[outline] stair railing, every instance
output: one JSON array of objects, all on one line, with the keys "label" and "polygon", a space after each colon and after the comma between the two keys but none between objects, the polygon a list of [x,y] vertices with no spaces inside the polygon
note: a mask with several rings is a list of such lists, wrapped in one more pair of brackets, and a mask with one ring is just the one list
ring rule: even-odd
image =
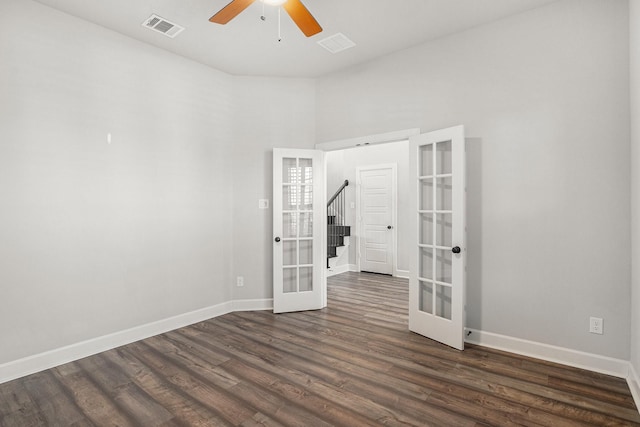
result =
[{"label": "stair railing", "polygon": [[331,228],[329,225],[340,226],[345,226],[345,188],[349,185],[349,181],[345,180],[332,197],[327,201],[327,243],[329,247],[338,245],[339,236],[330,232]]}]

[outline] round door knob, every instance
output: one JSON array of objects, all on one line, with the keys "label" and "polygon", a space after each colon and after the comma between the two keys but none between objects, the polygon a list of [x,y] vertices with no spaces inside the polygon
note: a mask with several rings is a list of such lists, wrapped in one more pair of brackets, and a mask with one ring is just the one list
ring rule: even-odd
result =
[{"label": "round door knob", "polygon": [[391,230],[393,228],[391,227],[393,226],[389,225],[388,224],[387,229]]},{"label": "round door knob", "polygon": [[275,237],[275,242],[280,242],[281,241],[280,237]]},{"label": "round door knob", "polygon": [[452,252],[455,254],[457,254],[461,252],[461,248],[458,246],[456,246],[452,248]]}]

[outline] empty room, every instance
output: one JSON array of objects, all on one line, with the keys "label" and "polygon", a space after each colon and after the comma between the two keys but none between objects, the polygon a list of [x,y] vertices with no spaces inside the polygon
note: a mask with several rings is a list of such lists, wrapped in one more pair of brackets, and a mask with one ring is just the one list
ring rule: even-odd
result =
[{"label": "empty room", "polygon": [[321,426],[640,425],[640,0],[108,0],[0,0],[0,426]]}]

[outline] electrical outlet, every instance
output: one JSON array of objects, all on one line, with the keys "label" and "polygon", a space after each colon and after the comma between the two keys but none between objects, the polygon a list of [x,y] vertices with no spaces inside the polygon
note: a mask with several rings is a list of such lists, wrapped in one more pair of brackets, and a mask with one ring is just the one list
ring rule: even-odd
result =
[{"label": "electrical outlet", "polygon": [[237,276],[237,278],[236,283],[237,287],[243,287],[244,285],[244,280],[243,276]]},{"label": "electrical outlet", "polygon": [[590,333],[599,334],[603,334],[603,319],[601,318],[594,317],[590,317],[590,327],[589,331]]}]

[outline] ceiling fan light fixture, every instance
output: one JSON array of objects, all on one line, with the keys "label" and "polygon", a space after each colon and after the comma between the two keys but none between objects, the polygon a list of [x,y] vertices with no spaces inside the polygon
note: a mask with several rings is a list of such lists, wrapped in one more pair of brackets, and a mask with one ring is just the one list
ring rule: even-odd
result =
[{"label": "ceiling fan light fixture", "polygon": [[265,4],[273,6],[280,6],[286,2],[288,0],[262,0]]},{"label": "ceiling fan light fixture", "polygon": [[[278,7],[282,7],[307,38],[322,32],[322,28],[313,16],[300,0],[262,0],[264,8],[264,3]],[[257,0],[233,0],[208,20],[214,23],[223,25],[227,23],[256,1]],[[262,18],[264,21],[264,12]]]}]

